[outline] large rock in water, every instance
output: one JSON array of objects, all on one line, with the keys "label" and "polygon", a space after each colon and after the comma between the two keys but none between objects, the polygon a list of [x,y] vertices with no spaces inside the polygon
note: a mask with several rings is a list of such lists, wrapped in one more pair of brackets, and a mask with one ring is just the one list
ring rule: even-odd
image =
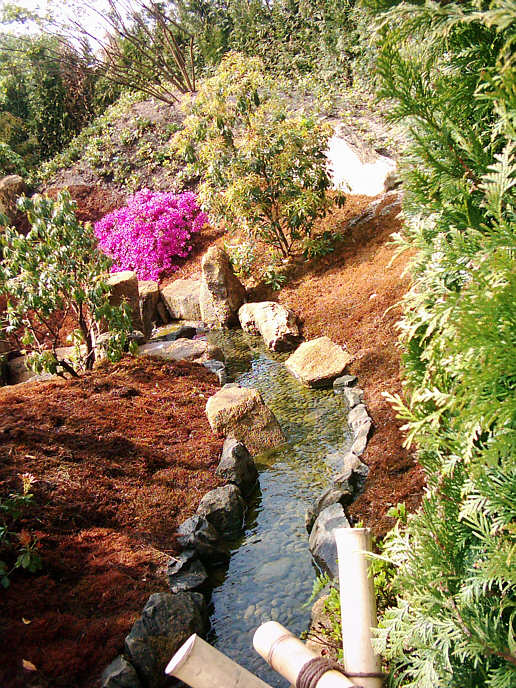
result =
[{"label": "large rock in water", "polygon": [[139,347],[138,351],[139,355],[145,355],[156,356],[168,360],[177,361],[184,360],[202,363],[214,359],[224,361],[224,355],[220,348],[204,340],[193,340],[180,338],[174,341],[165,341],[151,342]]},{"label": "large rock in water", "polygon": [[223,537],[230,538],[235,536],[242,532],[243,521],[245,508],[241,493],[238,487],[232,484],[228,484],[214,489],[204,495],[197,509],[198,514],[212,524]]},{"label": "large rock in water", "polygon": [[[135,272],[131,271],[121,271],[110,275],[107,281],[110,293],[109,302],[111,306],[119,306],[125,301],[129,305],[131,312],[131,319],[134,330],[143,331],[143,326],[140,315],[139,297],[138,280]],[[100,328],[105,330],[105,327]]]},{"label": "large rock in water", "polygon": [[227,437],[224,443],[220,462],[215,473],[226,481],[236,484],[245,496],[251,492],[258,479],[258,472],[255,464],[249,452],[243,443],[233,438]]},{"label": "large rock in water", "polygon": [[240,307],[244,302],[246,294],[245,288],[234,274],[227,253],[217,246],[211,246],[202,258],[202,276],[199,299],[200,303],[201,319],[209,325],[223,327],[235,324],[238,320],[237,314]]},{"label": "large rock in water", "polygon": [[202,594],[191,592],[179,592],[175,594],[167,593],[155,593],[150,596],[143,610],[142,615],[134,624],[125,641],[125,652],[131,663],[136,669],[144,685],[148,688],[161,688],[169,683],[164,671],[170,659],[184,642],[194,633],[202,635],[207,629],[207,619],[206,604]]},{"label": "large rock in water", "polygon": [[162,299],[172,319],[201,321],[201,313],[199,300],[200,294],[201,280],[189,279],[178,279],[164,287],[160,291]]},{"label": "large rock in water", "polygon": [[315,560],[320,567],[333,578],[338,577],[337,552],[334,531],[339,528],[346,528],[350,526],[341,503],[334,503],[322,510],[314,523],[309,540],[309,548]]},{"label": "large rock in water", "polygon": [[251,388],[243,388],[232,385],[226,385],[208,400],[206,407],[207,416],[213,432],[234,438],[244,443],[251,454],[255,455],[267,449],[275,447],[285,442],[285,438],[277,420],[272,412],[267,408],[258,390]]},{"label": "large rock in water", "polygon": [[324,387],[332,383],[335,378],[341,375],[351,360],[350,354],[341,347],[324,336],[301,344],[295,352],[289,357],[285,363],[286,368],[297,378],[311,387]]},{"label": "large rock in water", "polygon": [[296,313],[285,307],[275,302],[245,303],[239,310],[238,315],[242,329],[251,334],[261,334],[268,348],[274,351],[287,351],[295,347],[301,340]]}]

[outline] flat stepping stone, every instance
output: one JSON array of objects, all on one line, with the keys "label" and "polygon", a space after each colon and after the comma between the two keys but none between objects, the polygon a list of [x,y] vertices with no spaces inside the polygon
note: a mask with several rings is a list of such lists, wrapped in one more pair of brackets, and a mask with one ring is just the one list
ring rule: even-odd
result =
[{"label": "flat stepping stone", "polygon": [[351,362],[352,358],[348,352],[327,337],[321,337],[301,344],[295,352],[287,359],[285,366],[292,375],[308,386],[316,388],[329,386],[333,381],[343,373],[347,365]]}]

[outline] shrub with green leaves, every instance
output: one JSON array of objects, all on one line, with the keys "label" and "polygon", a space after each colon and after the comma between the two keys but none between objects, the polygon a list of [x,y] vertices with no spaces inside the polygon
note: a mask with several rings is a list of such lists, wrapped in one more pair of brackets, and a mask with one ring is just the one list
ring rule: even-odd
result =
[{"label": "shrub with green leaves", "polygon": [[389,535],[386,553],[397,568],[393,585],[398,602],[383,615],[376,646],[391,665],[390,683],[408,688],[479,688],[507,688],[516,686],[516,270],[516,14],[513,0],[425,3],[370,0],[377,29],[377,67],[381,82],[381,95],[391,100],[391,118],[408,123],[413,144],[405,159],[405,228],[396,238],[401,247],[417,252],[413,264],[414,283],[404,302],[404,314],[400,324],[406,387],[404,396],[391,399],[406,424],[407,444],[416,444],[428,484],[421,508]]},{"label": "shrub with green leaves", "polygon": [[[29,364],[36,373],[47,372],[60,375],[68,373],[75,377],[81,369],[91,369],[96,359],[102,354],[110,360],[118,360],[128,345],[128,335],[132,328],[128,306],[110,306],[107,279],[111,261],[97,250],[95,237],[91,225],[79,222],[74,214],[75,204],[67,192],[61,192],[56,201],[40,195],[19,199],[18,206],[27,213],[31,228],[26,237],[13,228],[6,228],[0,239],[0,245],[4,257],[0,265],[0,292],[7,295],[7,308],[3,318],[6,332],[13,335],[21,334],[20,345],[30,351]],[[77,327],[70,336],[75,348],[73,354],[63,352],[59,345],[63,326],[68,326],[73,321]],[[99,345],[99,337],[102,333],[102,353]]]},{"label": "shrub with green leaves", "polygon": [[228,230],[244,228],[249,236],[263,241],[286,257],[302,250],[302,242],[311,235],[315,221],[325,215],[334,202],[327,193],[330,186],[325,155],[330,129],[308,116],[285,116],[284,109],[274,97],[271,78],[266,76],[260,61],[231,53],[222,62],[215,75],[201,86],[191,114],[185,121],[185,129],[174,137],[177,147],[193,171],[203,176],[198,198],[213,220],[224,223]]},{"label": "shrub with green leaves", "polygon": [[18,522],[32,503],[34,496],[31,491],[34,477],[26,473],[20,476],[22,483],[22,492],[13,492],[4,497],[0,496],[0,557],[0,587],[7,588],[10,584],[10,578],[16,569],[22,569],[34,573],[41,569],[42,565],[41,559],[37,551],[38,545],[37,539],[32,536],[27,530],[21,529]]}]

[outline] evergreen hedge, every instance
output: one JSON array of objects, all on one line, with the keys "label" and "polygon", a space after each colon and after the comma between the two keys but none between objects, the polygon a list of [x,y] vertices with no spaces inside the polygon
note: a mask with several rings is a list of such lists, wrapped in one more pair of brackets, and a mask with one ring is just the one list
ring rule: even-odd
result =
[{"label": "evergreen hedge", "polygon": [[419,511],[388,535],[387,554],[396,565],[397,604],[386,612],[378,632],[377,648],[390,663],[390,684],[421,688],[516,687],[516,396],[516,241],[516,3],[512,0],[445,2],[403,2],[371,0],[366,3],[374,21],[380,94],[391,102],[391,117],[408,125],[413,143],[404,160],[406,224],[396,239],[402,249],[416,250],[412,265],[414,282],[404,301],[404,313],[400,326],[406,387],[404,396],[391,399],[406,422],[407,444],[416,443],[428,485]]}]

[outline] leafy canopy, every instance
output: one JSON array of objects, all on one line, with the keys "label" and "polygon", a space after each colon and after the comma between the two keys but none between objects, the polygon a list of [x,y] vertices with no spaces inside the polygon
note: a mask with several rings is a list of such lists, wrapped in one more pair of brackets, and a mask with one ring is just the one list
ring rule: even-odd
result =
[{"label": "leafy canopy", "polygon": [[186,161],[192,174],[200,174],[202,178],[198,197],[213,219],[224,223],[230,231],[244,226],[249,236],[260,239],[286,257],[299,250],[310,236],[315,221],[326,214],[333,202],[327,194],[330,184],[324,153],[331,130],[310,117],[286,115],[275,98],[272,78],[265,74],[262,63],[256,58],[250,58],[231,52],[222,61],[214,76],[203,83],[182,131],[176,133],[175,144]]},{"label": "leafy canopy", "polygon": [[[75,376],[79,370],[92,368],[94,361],[104,353],[111,360],[118,360],[127,346],[131,323],[127,306],[112,307],[109,302],[109,289],[106,281],[111,261],[97,250],[93,229],[89,223],[84,225],[76,219],[74,211],[75,205],[67,192],[61,192],[56,201],[40,195],[19,199],[18,206],[27,213],[31,228],[26,237],[13,228],[6,228],[0,239],[0,247],[3,251],[3,261],[0,265],[0,292],[8,295],[4,326],[9,334],[21,333],[21,345],[30,351],[29,362],[35,373],[48,372],[62,375],[66,372]],[[70,318],[77,325],[72,337],[74,350],[72,354],[59,348],[61,329]],[[102,351],[98,343],[102,334]]]}]

